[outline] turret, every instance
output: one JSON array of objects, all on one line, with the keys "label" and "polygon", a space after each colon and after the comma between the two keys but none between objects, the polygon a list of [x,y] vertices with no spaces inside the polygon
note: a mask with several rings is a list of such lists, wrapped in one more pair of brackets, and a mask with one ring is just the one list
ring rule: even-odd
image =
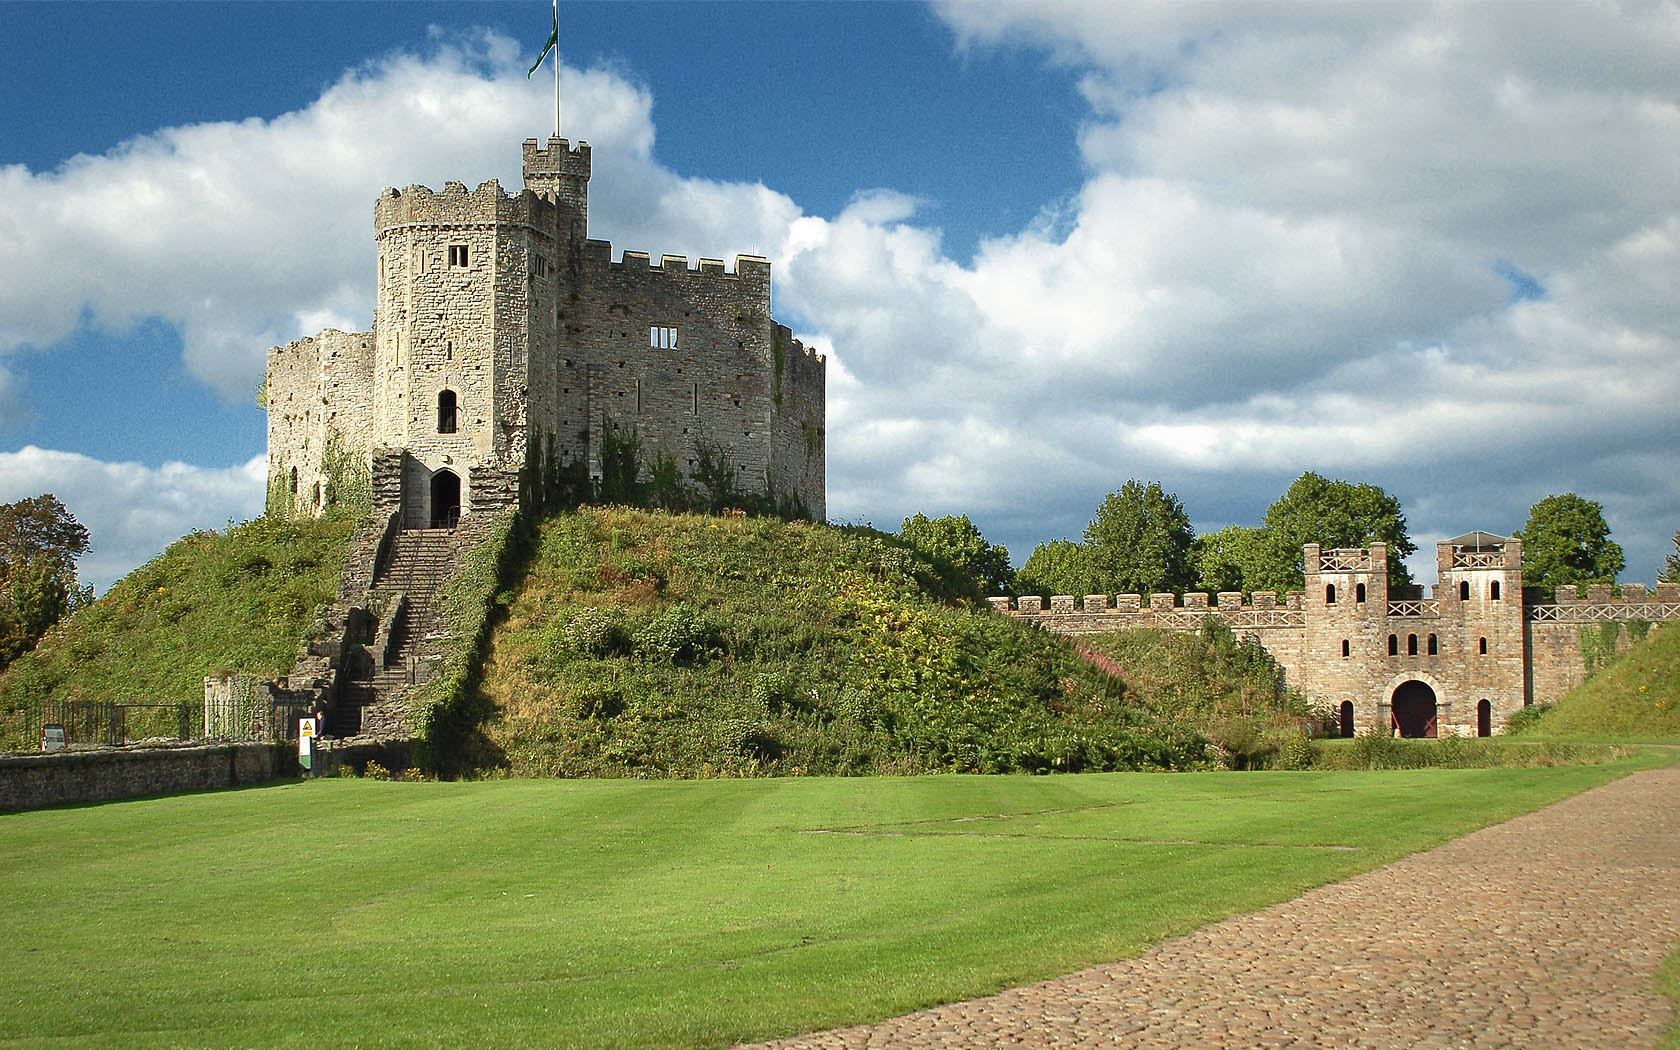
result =
[{"label": "turret", "polygon": [[587,142],[579,141],[574,148],[565,138],[550,137],[544,147],[535,139],[526,139],[522,145],[524,186],[528,189],[555,202],[560,211],[560,222],[573,242],[581,242],[586,235],[588,183],[591,177],[591,147]]}]

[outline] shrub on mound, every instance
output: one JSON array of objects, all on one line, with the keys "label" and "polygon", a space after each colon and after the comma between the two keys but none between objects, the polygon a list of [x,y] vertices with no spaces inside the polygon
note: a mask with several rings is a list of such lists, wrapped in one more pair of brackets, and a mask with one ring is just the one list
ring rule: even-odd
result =
[{"label": "shrub on mound", "polygon": [[1204,742],[1193,730],[1127,700],[1123,686],[1085,661],[1066,640],[989,612],[898,538],[863,529],[757,519],[699,517],[590,507],[537,525],[529,565],[494,633],[480,688],[497,710],[483,730],[516,775],[661,776],[963,772],[1023,772],[1190,767],[1203,761]]}]

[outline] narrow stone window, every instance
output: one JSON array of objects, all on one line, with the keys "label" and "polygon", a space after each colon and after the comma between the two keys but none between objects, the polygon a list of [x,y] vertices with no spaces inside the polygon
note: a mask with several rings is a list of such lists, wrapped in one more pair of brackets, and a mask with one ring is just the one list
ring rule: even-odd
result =
[{"label": "narrow stone window", "polygon": [[298,490],[298,472],[296,467],[290,468],[290,493],[295,496]]},{"label": "narrow stone window", "polygon": [[1501,599],[1501,587],[1500,582],[1496,580],[1491,583],[1490,590],[1490,600],[1497,601]]},{"label": "narrow stone window", "polygon": [[1356,585],[1356,603],[1362,604],[1366,602],[1366,586],[1363,582]]},{"label": "narrow stone window", "polygon": [[452,268],[466,268],[469,264],[469,257],[468,244],[450,244],[448,248],[448,265]]},{"label": "narrow stone window", "polygon": [[1388,637],[1388,655],[1393,656],[1398,655],[1398,646],[1397,635],[1391,633]]},{"label": "narrow stone window", "polygon": [[1430,633],[1427,638],[1427,655],[1435,656],[1439,654],[1438,639],[1436,634]]},{"label": "narrow stone window", "polygon": [[643,409],[642,392],[642,382],[638,378],[635,382],[635,407],[638,415],[642,413]]},{"label": "narrow stone window", "polygon": [[651,326],[650,331],[650,348],[659,349],[678,349],[678,328],[674,326]]},{"label": "narrow stone window", "polygon": [[441,434],[452,434],[457,432],[458,425],[457,396],[454,391],[446,389],[440,392],[438,399],[437,422],[437,431]]},{"label": "narrow stone window", "polygon": [[445,357],[446,361],[453,361],[453,339],[445,339]]},{"label": "narrow stone window", "polygon": [[1459,599],[1462,601],[1469,601],[1470,597],[1470,583],[1467,581],[1461,581],[1459,585]]},{"label": "narrow stone window", "polygon": [[1328,605],[1336,604],[1337,599],[1336,592],[1336,588],[1334,584],[1330,584],[1326,586],[1325,602]]},{"label": "narrow stone window", "polygon": [[548,263],[545,257],[538,255],[532,257],[531,264],[533,277],[540,279],[546,277],[548,273]]},{"label": "narrow stone window", "polygon": [[1341,654],[1344,659],[1350,657],[1350,640],[1344,639],[1341,643]]},{"label": "narrow stone window", "polygon": [[1416,634],[1408,634],[1407,655],[1414,656],[1418,654],[1418,639]]},{"label": "narrow stone window", "polygon": [[1488,650],[1488,644],[1486,636],[1479,638],[1479,653],[1483,655],[1487,654]]},{"label": "narrow stone window", "polygon": [[692,404],[691,413],[697,417],[699,413],[699,401],[698,384],[694,382],[692,390]]}]

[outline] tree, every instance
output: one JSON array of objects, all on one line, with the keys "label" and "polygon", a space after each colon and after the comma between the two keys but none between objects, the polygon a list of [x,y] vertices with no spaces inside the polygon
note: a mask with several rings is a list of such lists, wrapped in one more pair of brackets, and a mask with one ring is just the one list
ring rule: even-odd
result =
[{"label": "tree", "polygon": [[1266,534],[1251,577],[1245,576],[1246,589],[1284,592],[1304,587],[1302,547],[1313,542],[1327,549],[1365,547],[1378,540],[1388,544],[1388,574],[1390,587],[1409,585],[1412,579],[1402,560],[1417,550],[1409,537],[1399,501],[1378,486],[1329,479],[1311,471],[1302,474],[1266,512],[1263,529]]},{"label": "tree", "polygon": [[1195,589],[1212,594],[1231,591],[1252,591],[1247,581],[1261,575],[1267,562],[1264,529],[1231,525],[1216,532],[1198,536],[1191,547],[1191,562],[1195,577]]},{"label": "tree", "polygon": [[1084,548],[1077,543],[1066,539],[1058,539],[1037,546],[1016,576],[1016,591],[1023,594],[1054,595],[1082,595],[1094,592],[1095,583]]},{"label": "tree", "polygon": [[1680,531],[1677,531],[1674,537],[1674,544],[1675,550],[1668,555],[1659,576],[1659,581],[1680,583]]},{"label": "tree", "polygon": [[1134,479],[1106,497],[1084,534],[1084,546],[1098,591],[1141,594],[1183,590],[1193,582],[1188,554],[1195,534],[1178,497],[1164,491],[1158,482],[1142,483]]},{"label": "tree", "polygon": [[903,520],[900,535],[909,544],[936,562],[952,566],[976,582],[985,595],[1005,594],[1013,585],[1014,576],[1006,546],[990,544],[966,515],[941,517],[932,519],[918,513]]},{"label": "tree", "polygon": [[46,630],[68,613],[92,601],[92,591],[79,585],[75,560],[89,549],[89,533],[52,493],[43,495],[0,506],[0,669],[34,646]]},{"label": "tree", "polygon": [[1532,506],[1526,525],[1516,534],[1523,544],[1524,582],[1551,595],[1558,586],[1612,582],[1625,566],[1624,554],[1620,546],[1610,539],[1610,530],[1604,519],[1602,505],[1572,493],[1547,496]]}]

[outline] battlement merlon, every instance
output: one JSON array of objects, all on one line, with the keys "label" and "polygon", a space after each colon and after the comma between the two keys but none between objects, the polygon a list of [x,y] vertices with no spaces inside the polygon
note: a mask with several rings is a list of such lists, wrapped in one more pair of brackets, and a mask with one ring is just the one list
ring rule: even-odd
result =
[{"label": "battlement merlon", "polygon": [[689,282],[726,282],[732,286],[727,294],[746,306],[756,307],[762,315],[768,313],[770,297],[770,263],[765,257],[754,255],[736,255],[733,270],[726,268],[722,260],[701,257],[693,267],[686,256],[666,254],[655,260],[648,252],[625,249],[615,261],[612,242],[590,238],[582,245],[582,262],[589,270],[596,273],[620,273],[640,276],[644,274]]},{"label": "battlement merlon", "polygon": [[575,209],[581,218],[587,213],[587,188],[592,172],[591,148],[588,143],[580,140],[575,147],[565,138],[551,137],[541,146],[536,138],[528,139],[522,143],[524,186],[533,192]]},{"label": "battlement merlon", "polygon": [[511,197],[503,191],[498,180],[490,179],[469,192],[463,183],[450,180],[440,192],[421,185],[411,185],[403,189],[387,188],[375,203],[376,237],[403,227],[433,227],[503,225],[522,225],[551,236],[555,225],[555,204],[526,189]]}]

